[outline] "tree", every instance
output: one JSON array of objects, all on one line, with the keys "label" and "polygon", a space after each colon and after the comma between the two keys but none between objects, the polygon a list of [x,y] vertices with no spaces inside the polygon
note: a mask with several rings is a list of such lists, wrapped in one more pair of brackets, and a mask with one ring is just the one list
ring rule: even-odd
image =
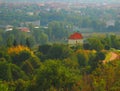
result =
[{"label": "tree", "polygon": [[118,49],[120,49],[119,45],[120,47],[120,41],[117,37],[117,36],[113,34],[114,35],[110,35],[111,43],[111,47]]},{"label": "tree", "polygon": [[98,81],[97,83],[96,79],[94,79],[93,84],[94,91],[107,91],[105,90],[106,82],[104,79],[100,79],[99,83]]},{"label": "tree", "polygon": [[33,34],[35,38],[36,43],[40,45],[46,44],[48,41],[48,36],[44,31],[39,28],[37,30],[36,28],[33,32]]},{"label": "tree", "polygon": [[0,79],[3,80],[7,80],[5,81],[11,80],[11,76],[12,75],[8,74],[8,70],[9,66],[7,62],[0,62]]},{"label": "tree", "polygon": [[55,44],[56,45],[53,45],[50,49],[48,53],[48,58],[53,59],[63,59],[68,57],[71,53],[71,49],[67,46],[63,45],[59,45]]},{"label": "tree", "polygon": [[41,65],[41,61],[40,63],[39,57],[38,59],[35,55],[34,57],[31,57],[22,63],[21,68],[27,75],[31,77],[31,75],[34,75],[37,68],[38,69]]},{"label": "tree", "polygon": [[8,47],[11,47],[13,44],[13,40],[14,42],[13,36],[9,36],[7,39],[6,43]]},{"label": "tree", "polygon": [[18,44],[16,40],[14,38],[13,45],[13,46],[17,46]]},{"label": "tree", "polygon": [[78,62],[80,66],[80,67],[84,67],[88,65],[88,60],[89,62],[88,58],[88,54],[84,52],[86,51],[82,50],[84,51],[80,50],[76,52],[78,53],[77,54]]},{"label": "tree", "polygon": [[68,31],[69,27],[68,29],[66,25],[68,25],[63,22],[53,21],[54,22],[50,22],[48,25],[48,30],[45,32],[48,34],[50,41],[55,41],[63,39],[67,37],[68,35]]},{"label": "tree", "polygon": [[49,45],[48,44],[44,45],[40,45],[38,49],[38,52],[36,54],[41,60],[42,61],[46,60],[49,53],[48,53],[50,50],[52,46],[53,45]]},{"label": "tree", "polygon": [[22,67],[21,67],[24,72],[28,75],[29,75],[29,76],[33,74],[34,67],[33,69],[33,67],[29,61],[25,61],[24,63],[23,61]]},{"label": "tree", "polygon": [[27,79],[27,77],[23,71],[17,66],[14,64],[9,63],[5,62],[0,62],[0,79],[5,81],[9,81],[16,80],[20,78],[25,79]]},{"label": "tree", "polygon": [[18,45],[20,46],[11,47],[8,49],[8,53],[11,57],[12,59],[12,63],[19,65],[23,64],[21,63],[23,62],[30,58],[30,57],[34,55],[33,53],[28,47],[22,46]]},{"label": "tree", "polygon": [[36,91],[43,90],[45,91],[51,89],[49,88],[53,87],[59,90],[63,90],[67,89],[70,90],[74,83],[75,85],[76,81],[78,81],[79,78],[77,78],[77,74],[75,74],[69,71],[71,70],[67,69],[68,68],[64,66],[60,60],[47,60],[47,61],[43,63],[43,64],[38,71],[36,82],[37,85],[36,90]]},{"label": "tree", "polygon": [[52,46],[50,45],[46,44],[44,45],[40,45],[38,51],[44,54],[45,55],[49,54],[48,53],[48,52]]},{"label": "tree", "polygon": [[6,84],[1,81],[0,82],[0,91],[11,91],[8,89],[8,85]]},{"label": "tree", "polygon": [[31,48],[31,46],[32,48],[35,43],[35,41],[34,37],[27,37],[26,39],[26,43],[27,47]]},{"label": "tree", "polygon": [[26,61],[29,61],[30,63],[34,69],[38,69],[41,65],[41,63],[40,59],[36,56],[35,55],[31,57]]},{"label": "tree", "polygon": [[90,46],[86,46],[91,48],[88,48],[92,50],[95,49],[96,51],[100,51],[105,48],[104,47],[104,46],[99,39],[93,38],[89,38],[91,39],[87,39],[87,41],[89,45]]},{"label": "tree", "polygon": [[117,61],[113,61],[103,65],[99,65],[93,72],[91,75],[91,76],[93,83],[92,87],[94,88],[94,91],[99,91],[97,90],[102,91],[119,91],[120,90],[119,85],[120,87],[119,79],[118,81],[119,76],[117,75],[120,75],[119,68],[120,70],[120,63],[119,65],[120,62],[116,60]]},{"label": "tree", "polygon": [[0,31],[0,46],[3,45],[4,38],[3,37],[3,30],[0,29],[1,33]]},{"label": "tree", "polygon": [[98,66],[103,64],[103,60],[105,59],[105,53],[101,52],[97,52],[95,55],[94,59],[93,59],[89,61],[89,65],[91,66],[91,71],[93,71],[98,67],[100,67]]},{"label": "tree", "polygon": [[26,80],[24,79],[26,79],[27,81],[28,77],[24,71],[18,66],[14,64],[9,64],[10,69],[9,67],[8,71],[9,69],[9,74],[11,74],[11,77],[13,81],[20,79]]},{"label": "tree", "polygon": [[117,21],[115,21],[115,27],[116,31],[120,31],[120,25],[119,27],[120,23],[117,19]]}]

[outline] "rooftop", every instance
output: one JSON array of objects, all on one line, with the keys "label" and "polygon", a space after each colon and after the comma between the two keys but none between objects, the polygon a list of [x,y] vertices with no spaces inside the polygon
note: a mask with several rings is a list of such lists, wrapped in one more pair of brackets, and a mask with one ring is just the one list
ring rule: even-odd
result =
[{"label": "rooftop", "polygon": [[75,32],[74,34],[70,35],[71,36],[67,39],[75,39],[73,40],[78,39],[83,39],[83,37],[81,33]]}]

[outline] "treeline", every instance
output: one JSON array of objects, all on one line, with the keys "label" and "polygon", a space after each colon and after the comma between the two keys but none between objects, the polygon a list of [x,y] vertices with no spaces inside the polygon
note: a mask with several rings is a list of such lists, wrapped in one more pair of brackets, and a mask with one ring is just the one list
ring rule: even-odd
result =
[{"label": "treeline", "polygon": [[[62,10],[58,12],[54,11],[56,10],[52,10],[48,12],[46,12],[44,11],[40,13],[40,18],[42,27],[43,26],[45,26],[50,22],[54,20],[55,21],[64,22],[62,21],[69,23],[67,24],[71,24],[71,25],[79,28],[78,31],[80,31],[80,28],[87,28],[91,29],[96,32],[103,32],[120,31],[119,28],[120,30],[119,23],[120,25],[119,18],[118,16],[116,19],[115,15],[117,15],[117,12],[113,10],[110,11],[110,10],[105,11],[101,9],[100,10],[98,9],[93,9],[85,8],[87,9],[82,9],[78,10],[78,11],[74,9],[74,10],[70,12],[63,10]],[[109,18],[107,14],[110,14],[113,20],[115,20],[115,22],[109,21],[110,20],[111,20],[110,16]],[[107,23],[108,21],[115,24],[112,25],[107,25]],[[76,13],[76,12],[80,12],[81,13]],[[106,14],[103,13],[106,12]],[[83,30],[82,32],[84,32]]]},{"label": "treeline", "polygon": [[[49,23],[55,21],[60,22],[64,22],[66,23],[66,27],[72,27],[72,26],[80,28],[87,28],[92,29],[92,30],[97,32],[102,31],[102,32],[107,31],[119,31],[120,27],[119,28],[120,21],[119,23],[119,18],[118,14],[117,9],[102,9],[102,6],[100,9],[86,8],[77,9],[71,8],[70,10],[66,10],[62,9],[58,11],[56,10],[58,9],[51,8],[47,6],[40,7],[34,4],[29,6],[27,5],[23,5],[22,7],[18,5],[18,6],[4,5],[4,4],[0,6],[0,11],[1,9],[0,16],[1,17],[0,24],[3,25],[7,25],[5,24],[16,26],[14,27],[22,26],[26,26],[28,25],[24,24],[23,23],[30,22],[32,22],[40,20],[40,25],[43,26],[48,26]],[[107,26],[106,22],[110,20],[115,20],[115,24]],[[20,24],[22,23],[22,24],[24,25],[22,25]],[[80,30],[75,30],[78,31]],[[31,14],[32,12],[32,16]],[[114,23],[113,21],[112,23]]]},{"label": "treeline", "polygon": [[66,24],[67,23],[54,21],[50,23],[49,24],[47,28],[42,27],[38,28],[34,28],[34,26],[30,26],[28,29],[31,31],[29,32],[24,32],[19,29],[14,27],[12,31],[6,31],[6,29],[1,29],[0,32],[0,45],[12,46],[21,44],[22,45],[29,45],[27,46],[32,47],[36,45],[41,45],[49,43],[48,44],[55,42],[53,43],[67,43],[68,36],[69,36],[72,30],[72,27],[66,27]]},{"label": "treeline", "polygon": [[[0,21],[0,25],[12,25],[16,27],[17,26],[21,26],[21,23],[33,21],[35,21],[39,20],[39,16],[36,14],[34,12],[36,9],[37,7],[37,9],[39,8],[35,5],[31,5],[31,7],[28,5],[23,5],[25,4],[21,5],[17,4],[19,5],[4,4],[4,3],[0,5],[0,14],[1,20]],[[33,13],[33,15],[30,15],[29,12],[33,12]]]},{"label": "treeline", "polygon": [[84,45],[82,45],[71,47],[67,46],[69,45],[57,44],[48,44],[40,45],[36,48],[31,47],[27,45],[21,44],[4,46],[0,46],[0,90],[5,91],[56,91],[60,91],[60,90],[64,91],[68,90],[69,91],[100,91],[118,91],[120,90],[119,85],[119,78],[120,62],[118,58],[118,60],[109,62],[104,64],[102,60],[105,60],[106,56],[109,52],[111,47],[112,48],[119,49],[120,42],[118,38],[114,35],[109,35],[109,36],[98,38],[91,38],[87,39]]},{"label": "treeline", "polygon": [[106,23],[102,21],[101,21],[98,19],[94,19],[86,15],[80,15],[79,13],[77,14],[73,12],[70,12],[70,13],[63,10],[63,11],[58,12],[54,11],[46,12],[41,12],[40,15],[41,25],[45,26],[46,25],[50,22],[54,20],[55,21],[60,21],[58,22],[62,21],[67,22],[67,23],[72,25],[73,26],[80,28],[91,28],[95,31],[101,31],[105,30],[106,26]]},{"label": "treeline", "polygon": [[[24,32],[20,30],[17,28],[13,28],[13,30],[11,31],[5,31],[5,29],[1,29],[0,32],[0,46],[4,46],[8,47],[20,45],[28,46],[30,48],[37,47],[35,46],[47,44],[60,43],[68,45],[67,44],[69,35],[73,32],[71,27],[66,27],[66,23],[64,22],[60,22],[54,21],[50,23],[49,24],[47,28],[39,27],[41,28],[35,28],[31,26],[30,27],[30,32]],[[119,36],[116,36],[118,35],[107,33],[109,34],[104,35],[100,34],[97,35],[101,37],[100,38],[99,40],[98,38],[94,36],[94,34],[90,37],[86,39],[84,37],[84,49],[86,49],[90,50],[95,49],[99,51],[99,50],[104,49],[104,48],[110,50],[108,49],[113,48],[120,49],[120,41]]]},{"label": "treeline", "polygon": [[[119,70],[120,64],[119,60],[103,64],[103,60],[105,59],[106,55],[109,51],[101,49],[102,50],[97,50],[96,47],[92,49],[88,50],[82,49],[78,46],[70,48],[70,47],[66,45],[54,44],[52,45],[42,45],[40,46],[36,49],[32,50],[28,47],[21,45],[14,46],[10,47],[0,47],[0,90],[5,91],[60,91],[60,90],[64,91],[68,90],[69,91],[99,91],[97,90],[104,91],[116,91],[120,90],[119,85]],[[95,45],[96,46],[101,46],[99,45]],[[94,43],[92,45],[94,46]]]}]

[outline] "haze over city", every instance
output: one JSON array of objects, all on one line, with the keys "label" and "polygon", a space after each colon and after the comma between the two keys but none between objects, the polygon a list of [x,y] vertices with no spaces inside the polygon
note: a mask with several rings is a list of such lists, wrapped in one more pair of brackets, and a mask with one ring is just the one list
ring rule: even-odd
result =
[{"label": "haze over city", "polygon": [[119,0],[19,0],[21,1],[15,0],[0,0],[0,2],[75,2],[88,3],[106,3],[104,2],[109,3],[116,3],[120,2]]}]

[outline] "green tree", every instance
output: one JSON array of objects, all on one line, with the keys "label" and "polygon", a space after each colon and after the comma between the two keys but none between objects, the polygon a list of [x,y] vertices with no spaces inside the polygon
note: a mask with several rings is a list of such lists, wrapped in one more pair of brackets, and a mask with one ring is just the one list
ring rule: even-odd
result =
[{"label": "green tree", "polygon": [[35,41],[34,37],[27,37],[26,40],[26,44],[29,48],[33,47],[34,43],[35,45]]},{"label": "green tree", "polygon": [[14,38],[13,45],[14,46],[18,46],[18,44],[16,40]]},{"label": "green tree", "polygon": [[78,62],[80,66],[80,67],[84,67],[88,65],[88,60],[89,62],[88,55],[88,54],[81,50],[81,52],[80,50],[77,54]]},{"label": "green tree", "polygon": [[77,75],[71,72],[70,71],[69,69],[64,66],[61,62],[62,61],[56,60],[47,60],[47,61],[43,63],[43,64],[38,71],[36,82],[37,85],[36,90],[37,91],[41,90],[43,91],[48,90],[52,87],[55,87],[56,89],[65,91],[65,89],[66,89],[70,90],[74,83],[75,85],[76,81],[78,81],[79,78],[77,78]]},{"label": "green tree", "polygon": [[98,82],[95,80],[93,81],[94,91],[107,91],[105,90],[106,82],[104,79],[102,79]]},{"label": "green tree", "polygon": [[16,80],[20,78],[26,79],[27,77],[23,71],[17,66],[14,64],[9,63],[5,62],[0,62],[0,79],[2,80],[9,81]]},{"label": "green tree", "polygon": [[50,41],[57,41],[63,39],[65,39],[68,35],[68,31],[69,27],[68,29],[66,25],[68,25],[63,22],[52,21],[54,22],[50,22],[48,25],[48,30],[45,32],[48,34]]},{"label": "green tree", "polygon": [[9,67],[8,71],[9,69],[9,73],[11,76],[12,80],[16,81],[15,80],[21,79],[25,80],[26,79],[27,81],[28,77],[22,69],[18,66],[14,64],[9,64],[10,69]]},{"label": "green tree", "polygon": [[8,36],[6,43],[8,47],[11,47],[13,44],[14,39],[12,35],[10,36]]},{"label": "green tree", "polygon": [[40,45],[38,51],[44,54],[45,55],[49,54],[48,53],[48,52],[52,46],[47,44],[45,45]]},{"label": "green tree", "polygon": [[66,58],[71,54],[71,50],[68,46],[62,45],[60,45],[54,44],[50,49],[48,53],[48,58],[53,59],[62,59]]},{"label": "green tree", "polygon": [[89,61],[89,65],[91,66],[91,71],[93,71],[98,67],[100,67],[98,66],[103,64],[103,60],[105,59],[105,53],[101,52],[97,52],[94,57],[95,58],[91,58],[93,59]]},{"label": "green tree", "polygon": [[1,81],[0,82],[0,91],[11,91],[8,89],[8,85],[6,84]]},{"label": "green tree", "polygon": [[21,68],[27,75],[31,77],[31,75],[34,75],[37,68],[38,69],[40,67],[41,63],[39,59],[39,57],[38,59],[35,55],[34,57],[31,57],[22,63]]},{"label": "green tree", "polygon": [[36,43],[42,45],[47,43],[48,41],[48,36],[44,31],[40,29],[37,29],[33,31],[33,35],[35,36]]},{"label": "green tree", "polygon": [[7,62],[0,62],[0,79],[3,80],[8,80],[6,81],[11,80],[11,75],[9,74],[8,76],[8,72],[9,66]]},{"label": "green tree", "polygon": [[120,31],[120,25],[119,27],[120,23],[117,19],[117,21],[115,21],[115,28],[116,30],[114,31]]},{"label": "green tree", "polygon": [[90,48],[88,48],[92,50],[95,49],[96,51],[100,51],[105,48],[104,47],[104,46],[99,39],[93,38],[91,38],[87,40],[88,43]]},{"label": "green tree", "polygon": [[24,63],[23,61],[22,67],[21,67],[24,72],[28,75],[29,75],[29,76],[33,74],[34,69],[32,65],[29,61],[25,61]]},{"label": "green tree", "polygon": [[11,55],[12,61],[14,64],[21,65],[22,63],[23,62],[30,58],[31,57],[31,53],[30,53],[27,51],[22,51],[18,54],[13,54]]}]

